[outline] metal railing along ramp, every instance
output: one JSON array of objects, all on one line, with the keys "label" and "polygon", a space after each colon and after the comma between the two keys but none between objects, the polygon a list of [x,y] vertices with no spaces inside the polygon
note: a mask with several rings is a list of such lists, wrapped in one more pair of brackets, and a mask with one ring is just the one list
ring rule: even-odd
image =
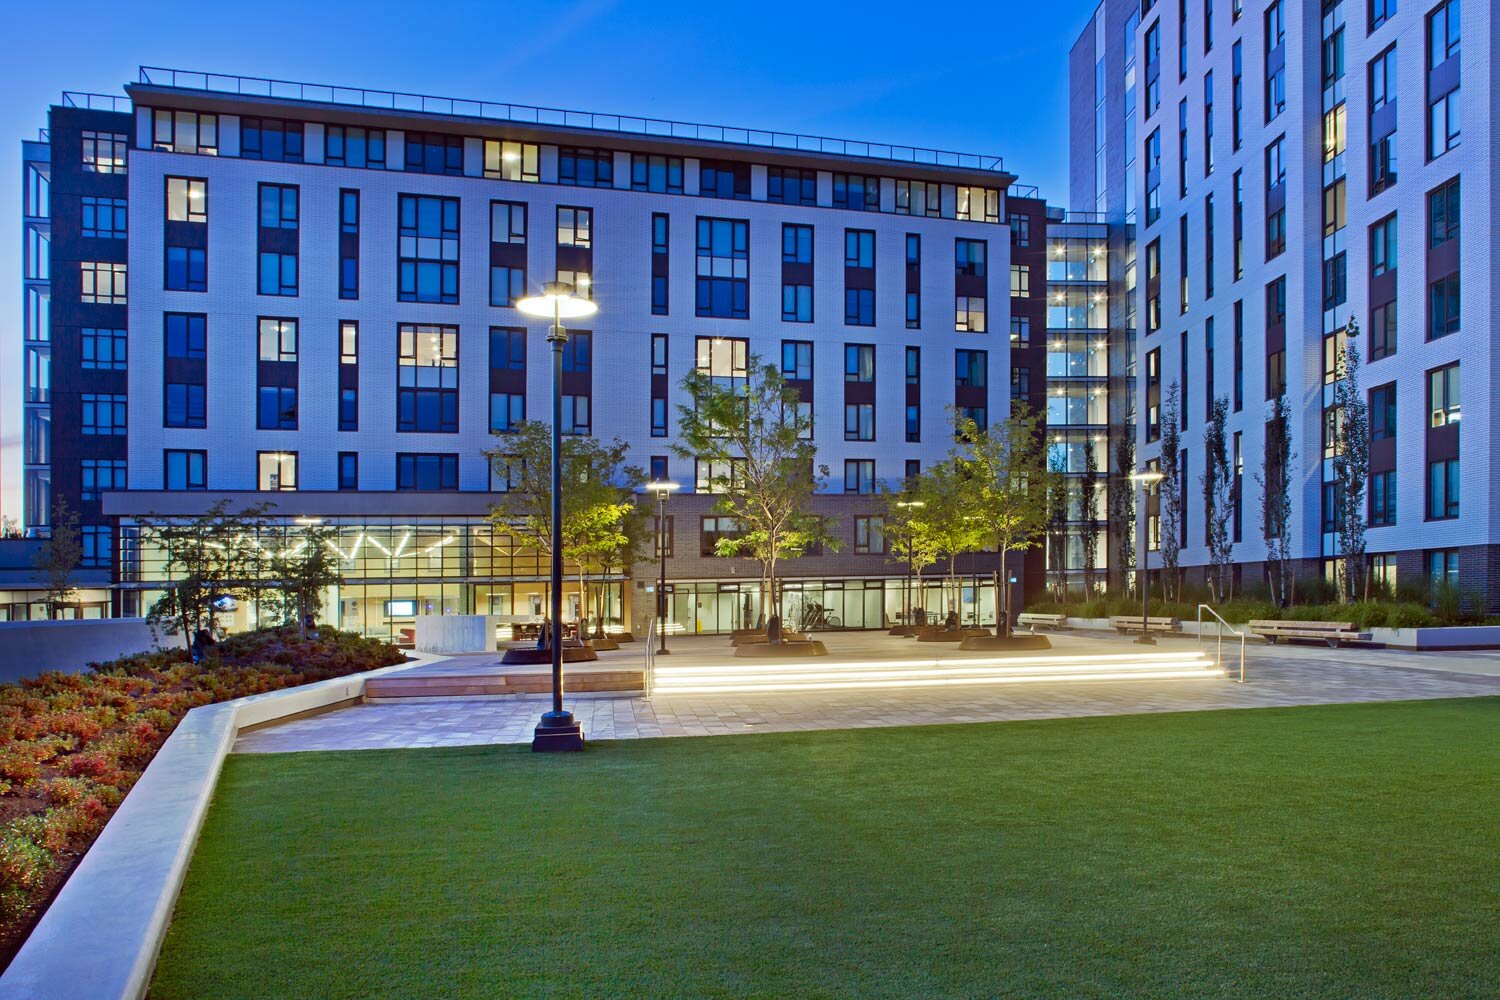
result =
[{"label": "metal railing along ramp", "polygon": [[1222,679],[1227,675],[1221,665],[1199,650],[1088,654],[1064,654],[966,658],[839,661],[828,658],[793,661],[760,660],[744,664],[700,665],[675,660],[651,662],[647,670],[647,694],[662,696],[728,693],[758,693],[959,687],[1005,684],[1148,681],[1186,681]]}]

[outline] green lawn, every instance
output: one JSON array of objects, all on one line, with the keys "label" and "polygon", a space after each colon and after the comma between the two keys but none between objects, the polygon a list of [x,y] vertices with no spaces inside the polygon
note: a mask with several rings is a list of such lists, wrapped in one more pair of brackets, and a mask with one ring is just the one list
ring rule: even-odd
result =
[{"label": "green lawn", "polygon": [[1500,698],[596,744],[584,756],[533,755],[522,747],[235,756],[228,762],[155,976],[153,998],[630,996],[1485,997],[1500,995]]}]

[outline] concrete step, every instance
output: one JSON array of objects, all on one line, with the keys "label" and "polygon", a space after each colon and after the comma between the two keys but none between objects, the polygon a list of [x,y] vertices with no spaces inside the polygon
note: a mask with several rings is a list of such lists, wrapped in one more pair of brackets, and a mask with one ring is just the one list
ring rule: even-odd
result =
[{"label": "concrete step", "polygon": [[937,687],[1012,683],[1222,679],[1226,672],[1209,657],[1193,652],[1156,652],[1139,654],[1015,656],[935,660],[829,662],[825,660],[708,666],[657,663],[653,691],[660,695]]},{"label": "concrete step", "polygon": [[[551,672],[517,671],[504,673],[475,675],[420,675],[403,677],[398,674],[373,679],[366,683],[365,696],[367,700],[382,700],[412,698],[465,698],[523,694],[542,694],[551,692]],[[637,668],[599,671],[568,671],[566,678],[566,690],[570,692],[638,692],[643,690],[643,672]]]}]

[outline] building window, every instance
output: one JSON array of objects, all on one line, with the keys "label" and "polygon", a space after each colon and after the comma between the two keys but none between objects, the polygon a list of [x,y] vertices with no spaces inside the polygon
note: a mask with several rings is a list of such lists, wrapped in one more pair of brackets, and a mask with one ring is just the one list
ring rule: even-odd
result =
[{"label": "building window", "polygon": [[261,184],[259,190],[260,217],[259,222],[260,229],[270,229],[299,230],[299,188],[293,185]]},{"label": "building window", "polygon": [[296,363],[298,359],[298,321],[293,319],[260,318],[259,323],[259,360]]},{"label": "building window", "polygon": [[1429,160],[1435,159],[1459,145],[1461,140],[1460,101],[1460,89],[1455,89],[1433,100],[1429,106],[1428,131],[1429,138],[1428,155]]},{"label": "building window", "polygon": [[[206,385],[201,381],[178,381],[170,379],[164,382],[164,426],[180,428],[206,428]],[[292,426],[295,427],[295,389],[291,389],[292,399]]]},{"label": "building window", "polygon": [[92,131],[83,131],[81,135],[82,143],[82,168],[85,173],[112,174],[124,175],[128,166],[126,158],[129,142],[126,134]]},{"label": "building window", "polygon": [[638,191],[680,194],[684,193],[683,174],[684,165],[682,157],[640,153],[632,153],[631,158],[631,189]]},{"label": "building window", "polygon": [[1372,32],[1382,25],[1397,12],[1398,0],[1369,0],[1369,31]]},{"label": "building window", "polygon": [[82,213],[82,236],[91,238],[112,239],[125,239],[127,234],[127,215],[125,199],[85,196],[81,199]]},{"label": "building window", "polygon": [[1013,316],[1011,317],[1010,332],[1010,338],[1012,346],[1028,345],[1030,341],[1030,317]]},{"label": "building window", "polygon": [[1459,239],[1461,216],[1460,179],[1456,177],[1427,194],[1429,247],[1435,248],[1450,240]]},{"label": "building window", "polygon": [[526,272],[524,267],[510,266],[492,266],[490,270],[491,274],[490,289],[490,305],[500,307],[514,306],[517,300],[525,296]]},{"label": "building window", "polygon": [[863,211],[879,211],[879,179],[872,176],[844,173],[833,173],[832,178],[832,207]]},{"label": "building window", "polygon": [[961,388],[985,388],[987,384],[987,352],[980,350],[961,350],[955,350],[955,361],[956,365],[955,386]]},{"label": "building window", "polygon": [[1396,215],[1393,213],[1372,226],[1370,230],[1370,273],[1372,278],[1380,276],[1397,267],[1397,236]]},{"label": "building window", "polygon": [[257,406],[257,429],[294,430],[298,427],[297,391],[296,385],[264,384],[258,385]]},{"label": "building window", "polygon": [[359,243],[360,221],[360,191],[352,189],[341,189],[339,195],[340,230],[339,235],[339,295],[341,299],[353,300],[359,298]]},{"label": "building window", "polygon": [[652,218],[651,302],[653,315],[667,315],[669,311],[670,259],[670,224],[669,215],[662,213],[653,213]]},{"label": "building window", "polygon": [[557,246],[590,248],[592,244],[591,240],[592,228],[592,212],[590,208],[559,206],[557,210]]},{"label": "building window", "polygon": [[382,169],[386,168],[386,134],[384,130],[350,126],[326,125],[325,130],[325,163],[337,166]]},{"label": "building window", "polygon": [[697,221],[696,258],[696,315],[706,317],[748,319],[748,221],[699,217]]},{"label": "building window", "polygon": [[813,287],[809,284],[782,283],[783,301],[782,320],[786,322],[794,322],[809,323],[813,322]]},{"label": "building window", "polygon": [[1011,246],[1024,248],[1030,246],[1030,218],[1025,214],[1011,213],[1008,220],[1011,236]]},{"label": "building window", "polygon": [[518,425],[525,420],[525,395],[518,393],[490,393],[490,432],[495,433],[512,433],[518,430]]},{"label": "building window", "polygon": [[83,525],[80,530],[81,555],[79,563],[80,567],[93,568],[108,567],[111,563],[112,541],[112,528],[107,525]]},{"label": "building window", "polygon": [[98,370],[127,370],[127,331],[123,329],[110,329],[86,327],[81,330],[81,355],[80,364],[83,369]]},{"label": "building window", "polygon": [[458,432],[458,328],[451,326],[400,324],[398,328],[398,373],[397,430],[401,432],[423,432],[454,433]]},{"label": "building window", "polygon": [[1264,45],[1266,68],[1265,99],[1265,119],[1268,124],[1278,117],[1286,108],[1286,71],[1284,62],[1275,70],[1271,69],[1275,51],[1285,40],[1285,27],[1282,0],[1276,0],[1265,11],[1265,36]]},{"label": "building window", "polygon": [[1428,69],[1434,69],[1450,58],[1459,54],[1461,45],[1461,24],[1459,0],[1448,0],[1435,8],[1428,16],[1427,21],[1429,52]]},{"label": "building window", "polygon": [[905,237],[906,288],[905,301],[905,325],[907,329],[919,329],[921,324],[921,265],[920,234],[908,233]]},{"label": "building window", "polygon": [[871,494],[875,492],[874,468],[874,461],[867,459],[851,459],[844,462],[844,492],[848,494]]},{"label": "building window", "polygon": [[490,332],[490,367],[492,371],[507,371],[524,372],[526,368],[526,330],[519,328],[491,327]]},{"label": "building window", "polygon": [[82,417],[81,428],[83,435],[98,436],[125,436],[127,429],[127,415],[126,396],[122,394],[108,394],[82,393],[81,398]]},{"label": "building window", "polygon": [[206,450],[165,450],[164,455],[164,479],[163,488],[168,491],[202,491],[207,489],[206,476],[206,466],[207,454]]},{"label": "building window", "polygon": [[1323,263],[1323,307],[1325,311],[1333,309],[1347,301],[1347,255],[1341,252]]},{"label": "building window", "polygon": [[160,151],[195,154],[218,155],[218,116],[188,111],[157,109],[153,113],[152,149]]},{"label": "building window", "polygon": [[845,383],[873,383],[875,379],[875,345],[861,344],[845,344]]},{"label": "building window", "polygon": [[460,176],[464,174],[463,161],[464,141],[462,136],[419,132],[407,130],[404,136],[405,170],[409,172],[443,175]]},{"label": "building window", "polygon": [[294,452],[257,452],[258,476],[258,489],[262,491],[293,491],[297,489],[298,475],[298,454]]},{"label": "building window", "polygon": [[358,491],[358,452],[338,452],[337,463],[338,489],[342,491]]},{"label": "building window", "polygon": [[298,293],[298,255],[294,253],[263,252],[259,254],[258,292],[263,295],[296,297]]},{"label": "building window", "polygon": [[1397,302],[1393,300],[1375,307],[1371,312],[1370,329],[1369,356],[1372,362],[1395,354],[1397,349]]},{"label": "building window", "polygon": [[1030,402],[1029,367],[1013,366],[1011,370],[1011,397],[1012,401]]},{"label": "building window", "polygon": [[1396,418],[1397,414],[1396,399],[1396,383],[1389,383],[1369,390],[1369,420],[1371,440],[1382,440],[1395,438],[1396,433]]},{"label": "building window", "polygon": [[1460,329],[1460,280],[1458,272],[1429,283],[1429,316],[1428,339],[1432,340],[1456,332]]},{"label": "building window", "polygon": [[1146,442],[1159,440],[1161,433],[1161,353],[1159,347],[1148,352],[1146,368],[1147,383],[1146,390]]},{"label": "building window", "polygon": [[1372,197],[1395,184],[1398,177],[1397,167],[1396,134],[1392,133],[1373,141],[1371,147],[1370,178],[1370,193]]},{"label": "building window", "polygon": [[875,265],[875,251],[874,232],[865,230],[846,230],[845,265],[846,269],[873,269]]},{"label": "building window", "polygon": [[484,162],[483,169],[485,178],[525,182],[539,182],[539,144],[509,140],[486,139],[484,143]]},{"label": "building window", "polygon": [[768,170],[767,200],[774,203],[797,205],[815,205],[817,201],[817,178],[816,171],[796,168],[771,166]]},{"label": "building window", "polygon": [[[165,249],[164,290],[196,292],[206,292],[206,252],[204,248],[167,245]],[[291,255],[292,267],[292,292],[268,292],[262,287],[261,294],[296,294],[295,255]],[[277,256],[263,254],[262,259],[268,256]]]},{"label": "building window", "polygon": [[875,294],[873,289],[857,289],[847,288],[845,292],[845,325],[856,326],[875,326]]},{"label": "building window", "polygon": [[1025,264],[1010,264],[1010,293],[1012,297],[1029,297],[1031,293],[1030,266]]},{"label": "building window", "polygon": [[986,332],[986,298],[982,296],[969,296],[957,295],[955,299],[955,331],[981,333]]},{"label": "building window", "polygon": [[717,546],[719,541],[736,538],[740,533],[740,528],[733,518],[721,516],[703,516],[700,522],[700,556],[713,557],[719,554]]},{"label": "building window", "polygon": [[[206,180],[199,178],[167,177],[165,181],[167,221],[206,224],[207,220]],[[122,211],[124,207],[123,200],[120,204]],[[123,222],[120,229],[123,235]]]},{"label": "building window", "polygon": [[742,388],[748,378],[748,340],[741,338],[697,337],[696,342],[696,369],[713,380],[716,385],[722,388]]},{"label": "building window", "polygon": [[955,268],[957,276],[986,277],[986,240],[955,239]]},{"label": "building window", "polygon": [[240,154],[242,158],[301,163],[304,158],[304,127],[302,123],[255,117],[241,117],[241,145]]},{"label": "building window", "polygon": [[340,387],[338,399],[338,428],[340,432],[358,431],[358,387]]},{"label": "building window", "polygon": [[454,491],[458,490],[457,453],[398,453],[396,457],[397,468],[396,489],[403,491]]},{"label": "building window", "polygon": [[958,185],[956,189],[956,218],[965,221],[977,221],[991,223],[999,223],[999,192],[995,189],[976,186]]},{"label": "building window", "polygon": [[126,462],[122,459],[83,459],[81,465],[81,488],[80,497],[84,500],[97,500],[103,492],[127,489]]},{"label": "building window", "polygon": [[878,516],[859,515],[854,518],[854,552],[861,554],[883,554],[886,550],[885,539],[882,531],[883,519]]},{"label": "building window", "polygon": [[1282,208],[1268,216],[1266,228],[1266,256],[1267,262],[1284,253],[1286,246],[1286,210]]},{"label": "building window", "polygon": [[1428,520],[1454,519],[1460,516],[1460,461],[1456,459],[1428,462]]},{"label": "building window", "polygon": [[750,200],[750,164],[733,161],[702,159],[700,163],[700,196],[739,200]]},{"label": "building window", "polygon": [[808,341],[782,341],[782,374],[787,381],[811,381],[813,377],[813,343]]},{"label": "building window", "polygon": [[845,403],[845,418],[844,441],[871,441],[875,440],[874,419],[874,403]]},{"label": "building window", "polygon": [[929,217],[941,217],[941,189],[939,183],[897,179],[895,183],[895,211],[899,214]]},{"label": "building window", "polygon": [[399,195],[398,300],[412,302],[459,303],[459,199],[411,195]]},{"label": "building window", "polygon": [[127,301],[126,288],[126,263],[114,263],[85,261],[80,263],[81,275],[80,300],[85,303],[125,305]]},{"label": "building window", "polygon": [[1429,427],[1436,428],[1457,424],[1460,420],[1461,412],[1459,365],[1455,363],[1429,372]]},{"label": "building window", "polygon": [[558,148],[558,183],[565,185],[587,187],[613,187],[613,153],[606,150],[563,146]]},{"label": "building window", "polygon": [[1440,550],[1429,550],[1426,554],[1427,571],[1430,583],[1435,587],[1443,587],[1456,588],[1459,583],[1459,562],[1457,549],[1442,549]]},{"label": "building window", "polygon": [[1396,525],[1397,521],[1397,482],[1395,470],[1372,473],[1369,486],[1370,498],[1369,522],[1372,527]]}]

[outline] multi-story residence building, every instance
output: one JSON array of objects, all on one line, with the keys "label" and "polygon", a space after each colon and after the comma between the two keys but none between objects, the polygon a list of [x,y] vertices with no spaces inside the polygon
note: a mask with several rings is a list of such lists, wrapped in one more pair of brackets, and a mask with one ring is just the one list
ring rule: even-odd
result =
[{"label": "multi-story residence building", "polygon": [[[1496,74],[1492,61],[1493,13],[1489,5],[1387,0],[1106,0],[1074,47],[1071,63],[1073,206],[1107,213],[1137,245],[1128,265],[1141,273],[1111,286],[1132,297],[1136,316],[1134,436],[1140,465],[1158,461],[1165,402],[1176,385],[1187,515],[1181,528],[1181,562],[1193,578],[1209,561],[1200,484],[1209,411],[1217,397],[1228,403],[1229,462],[1236,487],[1230,525],[1237,579],[1259,583],[1267,555],[1258,482],[1274,399],[1286,399],[1293,458],[1291,550],[1300,575],[1332,577],[1341,555],[1333,510],[1341,355],[1351,341],[1363,356],[1357,386],[1369,403],[1371,448],[1367,541],[1372,578],[1392,585],[1454,584],[1490,609],[1500,605],[1500,578],[1489,446],[1495,411],[1484,390],[1495,363],[1496,266],[1486,238],[1496,223],[1490,129]],[[1469,405],[1460,415],[1461,384],[1468,382]]]},{"label": "multi-story residence building", "polygon": [[[987,422],[1003,418],[1014,395],[1044,406],[1048,215],[1039,197],[1013,197],[999,158],[775,133],[146,69],[121,99],[69,100],[51,111],[48,142],[24,147],[50,178],[50,261],[28,259],[27,287],[51,296],[26,338],[30,390],[26,522],[43,531],[55,496],[83,514],[86,561],[111,573],[110,613],[142,614],[162,582],[162,554],[141,540],[149,518],[270,501],[277,545],[312,522],[335,528],[346,582],[329,598],[328,617],[347,627],[388,635],[422,612],[525,614],[543,607],[545,567],[537,554],[488,522],[489,503],[510,484],[485,458],[522,419],[548,419],[552,387],[542,323],[519,312],[515,301],[554,278],[571,282],[600,307],[571,337],[563,367],[564,432],[622,439],[634,464],[685,487],[669,504],[666,529],[672,618],[691,632],[731,629],[759,602],[755,564],[711,555],[716,538],[736,527],[713,513],[698,470],[672,453],[682,377],[693,369],[742,380],[754,358],[779,365],[813,410],[818,460],[830,473],[814,507],[834,521],[842,546],[783,564],[790,606],[818,602],[850,627],[878,627],[899,611],[906,568],[881,540],[877,491],[944,457],[953,445],[951,407]],[[636,626],[653,608],[654,565],[609,575],[610,618]],[[992,555],[967,557],[961,614],[993,620]],[[1039,583],[1043,560],[1031,559],[1024,573]]]}]

